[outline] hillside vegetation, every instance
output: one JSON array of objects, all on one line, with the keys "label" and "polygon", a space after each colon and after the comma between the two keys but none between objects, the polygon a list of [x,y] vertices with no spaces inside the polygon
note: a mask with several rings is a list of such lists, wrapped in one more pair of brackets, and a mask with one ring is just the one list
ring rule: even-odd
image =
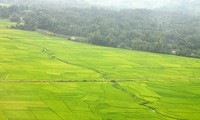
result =
[{"label": "hillside vegetation", "polygon": [[13,28],[34,31],[40,29],[48,31],[59,34],[71,36],[75,36],[75,41],[84,42],[97,45],[128,49],[135,50],[145,51],[158,53],[171,54],[182,56],[195,57],[200,57],[200,18],[198,14],[187,13],[183,12],[165,12],[161,10],[147,10],[143,9],[129,10],[123,10],[117,11],[105,9],[95,8],[67,8],[53,9],[41,7],[13,6],[8,7],[6,6],[0,6],[0,17],[4,18],[9,19],[14,22],[18,22],[18,24],[12,26]]},{"label": "hillside vegetation", "polygon": [[6,28],[8,26],[14,24],[4,21],[6,20],[1,20],[0,30],[0,52],[1,50],[0,59],[0,76],[1,80],[102,80],[145,79],[188,79],[200,78],[200,67],[200,60],[198,59],[165,55],[143,52],[111,48],[96,46],[68,41],[63,39],[45,36],[34,32],[30,32],[10,29]]}]

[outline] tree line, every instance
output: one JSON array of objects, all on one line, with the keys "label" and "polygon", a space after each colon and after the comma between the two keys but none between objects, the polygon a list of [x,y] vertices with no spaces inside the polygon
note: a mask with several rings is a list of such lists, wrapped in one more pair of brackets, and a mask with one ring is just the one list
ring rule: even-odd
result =
[{"label": "tree line", "polygon": [[57,34],[61,34],[71,36],[86,38],[87,39],[76,39],[76,41],[86,42],[88,43],[105,46],[122,48],[136,50],[153,52],[167,54],[172,54],[184,56],[195,57],[200,57],[200,16],[177,12],[156,11],[152,10],[140,9],[131,10],[129,9],[117,11],[100,8],[65,8],[47,9],[39,7],[15,6],[0,6],[0,17],[10,19],[10,21],[17,22],[17,25],[11,27],[18,29],[29,30],[33,31],[39,29],[46,30]]}]

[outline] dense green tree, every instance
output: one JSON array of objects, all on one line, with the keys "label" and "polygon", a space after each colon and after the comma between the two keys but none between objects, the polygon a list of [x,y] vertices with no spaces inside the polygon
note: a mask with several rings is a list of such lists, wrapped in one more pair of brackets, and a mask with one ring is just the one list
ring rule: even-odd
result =
[{"label": "dense green tree", "polygon": [[143,9],[129,10],[123,10],[119,11],[109,10],[97,8],[89,8],[85,9],[81,8],[69,8],[53,9],[37,7],[16,6],[7,7],[3,6],[0,6],[0,17],[5,18],[10,18],[11,21],[20,22],[14,28],[28,30],[33,30],[40,29],[52,32],[56,34],[61,34],[69,36],[74,36],[82,39],[76,39],[77,41],[86,42],[93,44],[107,46],[124,48],[129,49],[146,51],[169,54],[173,54],[194,57],[200,57],[200,20],[199,16],[195,16],[190,14],[185,14],[178,12],[168,12],[147,10]]}]

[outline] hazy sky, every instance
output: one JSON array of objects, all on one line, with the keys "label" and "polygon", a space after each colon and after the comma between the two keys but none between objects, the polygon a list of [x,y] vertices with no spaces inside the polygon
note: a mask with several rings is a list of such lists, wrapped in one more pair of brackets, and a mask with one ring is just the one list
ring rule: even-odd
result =
[{"label": "hazy sky", "polygon": [[135,8],[157,8],[165,6],[179,6],[184,4],[184,6],[188,2],[195,1],[193,0],[83,0],[86,2],[92,5],[98,5],[105,6],[110,7],[108,6],[118,7]]}]

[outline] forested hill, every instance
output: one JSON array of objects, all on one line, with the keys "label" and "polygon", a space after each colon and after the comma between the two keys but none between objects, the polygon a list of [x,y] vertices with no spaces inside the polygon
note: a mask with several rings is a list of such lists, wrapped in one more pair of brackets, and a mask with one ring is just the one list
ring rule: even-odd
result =
[{"label": "forested hill", "polygon": [[146,51],[169,54],[173,54],[185,56],[196,57],[200,57],[200,17],[196,15],[187,14],[179,12],[168,12],[148,10],[143,9],[127,10],[116,11],[104,9],[90,8],[85,9],[81,8],[74,8],[46,9],[38,7],[37,8],[20,6],[13,6],[9,7],[1,6],[0,9],[0,17],[4,18],[8,18],[14,22],[18,22],[17,26],[13,26],[13,28],[28,30],[32,30],[41,29],[49,31],[55,33],[73,36],[78,37],[76,36],[82,37],[87,39],[76,39],[76,41],[86,42],[90,43],[104,46],[117,47],[136,50]]},{"label": "forested hill", "polygon": [[190,12],[199,13],[200,11],[200,7],[199,9],[200,3],[200,1],[198,0],[0,0],[0,3],[8,4],[13,5],[18,5],[37,6],[41,6],[50,8],[52,7],[56,8],[65,7],[76,7],[80,8],[93,7],[101,7],[109,9],[136,9],[140,8],[149,9],[158,9],[168,11],[179,11]]}]

